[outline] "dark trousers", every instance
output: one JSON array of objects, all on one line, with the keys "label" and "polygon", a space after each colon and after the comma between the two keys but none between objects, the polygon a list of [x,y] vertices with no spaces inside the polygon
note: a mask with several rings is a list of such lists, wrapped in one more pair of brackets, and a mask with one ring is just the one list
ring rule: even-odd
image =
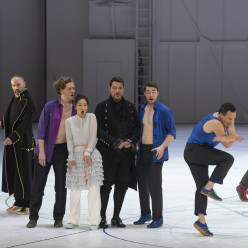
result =
[{"label": "dark trousers", "polygon": [[66,163],[68,155],[67,147],[66,143],[62,144],[57,144],[55,145],[52,158],[51,163],[47,163],[45,167],[41,166],[38,161],[38,157],[35,155],[34,174],[34,178],[32,188],[30,204],[30,219],[35,219],[36,221],[39,217],[38,213],[42,204],[43,194],[44,196],[44,191],[51,165],[53,165],[54,172],[55,176],[55,193],[56,191],[55,199],[55,203],[54,207],[53,216],[55,220],[62,220],[64,216],[65,212],[66,204],[66,197],[67,191],[65,187],[66,177]]},{"label": "dark trousers", "polygon": [[163,201],[162,178],[162,174],[163,162],[153,162],[153,152],[151,152],[153,145],[141,145],[140,152],[140,162],[137,163],[137,176],[138,182],[139,194],[141,213],[142,216],[146,215],[151,214],[150,203],[150,195],[152,202],[152,212],[153,220],[159,220],[163,218]]},{"label": "dark trousers", "polygon": [[247,171],[243,177],[242,178],[240,184],[241,184],[246,187],[248,188],[248,169]]},{"label": "dark trousers", "polygon": [[[190,169],[196,185],[195,200],[195,216],[199,213],[206,215],[207,203],[207,196],[200,193],[201,189],[206,185],[209,180],[215,183],[222,184],[224,179],[232,165],[234,161],[233,156],[223,151],[214,148],[207,145],[202,145],[187,143],[184,152],[184,158]],[[216,165],[215,169],[213,170],[212,174],[209,179],[208,169],[209,165]]]},{"label": "dark trousers", "polygon": [[20,207],[22,207],[29,208],[30,204],[30,201],[26,201],[22,199],[15,199],[14,205]]},{"label": "dark trousers", "polygon": [[104,177],[103,185],[100,190],[101,196],[101,217],[106,219],[106,211],[109,199],[109,195],[112,189],[112,185],[115,184],[114,192],[113,196],[114,202],[114,208],[113,217],[119,217],[120,212],[123,204],[125,195],[128,188],[128,184],[131,171],[130,155],[130,151],[126,152],[115,152],[110,163],[106,165],[103,157]]}]

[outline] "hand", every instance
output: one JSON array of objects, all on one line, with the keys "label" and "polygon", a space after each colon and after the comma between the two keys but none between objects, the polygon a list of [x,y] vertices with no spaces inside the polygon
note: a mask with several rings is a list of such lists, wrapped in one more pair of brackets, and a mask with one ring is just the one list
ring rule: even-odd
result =
[{"label": "hand", "polygon": [[39,164],[43,166],[43,167],[46,166],[46,156],[45,152],[40,152],[38,158]]},{"label": "hand", "polygon": [[126,142],[121,142],[117,148],[120,149],[122,149],[124,147],[124,143]]},{"label": "hand", "polygon": [[87,163],[91,163],[92,161],[92,160],[91,156],[87,155],[85,155],[84,158],[85,163],[87,166]]},{"label": "hand", "polygon": [[0,122],[0,128],[2,125],[1,120]]},{"label": "hand", "polygon": [[128,141],[124,141],[126,142],[123,142],[123,146],[126,148],[130,148],[132,144]]},{"label": "hand", "polygon": [[4,146],[11,145],[12,145],[12,142],[10,138],[9,137],[5,139],[7,140],[4,141]]},{"label": "hand", "polygon": [[160,146],[151,150],[152,151],[156,151],[156,155],[155,155],[159,161],[160,157],[161,159],[164,153],[164,149]]},{"label": "hand", "polygon": [[213,142],[221,142],[225,141],[225,137],[227,136],[216,136],[213,140]]},{"label": "hand", "polygon": [[71,170],[72,166],[72,165],[76,165],[76,161],[75,160],[71,160],[73,161],[70,161],[68,168],[69,172]]},{"label": "hand", "polygon": [[244,139],[245,138],[239,135],[236,135],[235,137],[235,141],[240,142],[242,142]]}]

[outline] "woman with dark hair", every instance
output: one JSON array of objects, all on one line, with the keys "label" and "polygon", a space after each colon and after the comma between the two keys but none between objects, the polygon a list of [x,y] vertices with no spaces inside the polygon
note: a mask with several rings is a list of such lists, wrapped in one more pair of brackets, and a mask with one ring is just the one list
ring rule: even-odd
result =
[{"label": "woman with dark hair", "polygon": [[66,187],[70,189],[70,213],[67,222],[66,228],[71,229],[78,226],[80,215],[80,201],[82,189],[89,189],[88,196],[88,205],[90,228],[92,230],[97,230],[101,219],[100,214],[101,205],[100,194],[100,187],[103,183],[103,176],[102,157],[95,147],[97,131],[97,123],[95,115],[92,113],[87,113],[89,101],[87,97],[80,94],[76,96],[75,104],[75,108],[77,112],[77,115],[67,119],[66,122],[66,130],[67,146],[69,154],[68,161],[68,166],[66,180]]}]

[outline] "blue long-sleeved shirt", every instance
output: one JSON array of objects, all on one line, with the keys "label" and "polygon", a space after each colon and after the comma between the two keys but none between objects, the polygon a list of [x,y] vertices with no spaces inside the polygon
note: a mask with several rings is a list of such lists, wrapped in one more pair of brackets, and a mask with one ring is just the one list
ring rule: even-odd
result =
[{"label": "blue long-sleeved shirt", "polygon": [[[175,123],[172,111],[166,106],[157,100],[157,101],[153,109],[154,109],[153,122],[153,148],[159,147],[164,141],[166,139],[167,135],[172,135],[175,139],[176,137],[176,132]],[[144,116],[145,108],[147,104],[147,101],[140,109],[139,117],[140,123],[140,137],[137,155],[137,161],[141,160],[140,159],[140,147],[142,139],[143,128],[142,121]],[[158,160],[156,156],[156,151],[153,152],[153,162],[158,162],[165,161],[169,159],[168,151],[168,147],[166,147],[163,156]]]}]

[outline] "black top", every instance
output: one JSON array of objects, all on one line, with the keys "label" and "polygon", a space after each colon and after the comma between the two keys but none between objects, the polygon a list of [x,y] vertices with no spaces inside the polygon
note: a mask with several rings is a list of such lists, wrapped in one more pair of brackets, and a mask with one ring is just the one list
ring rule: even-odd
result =
[{"label": "black top", "polygon": [[128,136],[128,131],[127,116],[124,110],[124,101],[122,97],[122,100],[119,102],[115,102],[111,96],[110,101],[110,103],[114,111],[113,120],[115,128],[116,126],[115,134],[116,132],[116,137],[121,139],[129,137]]}]

